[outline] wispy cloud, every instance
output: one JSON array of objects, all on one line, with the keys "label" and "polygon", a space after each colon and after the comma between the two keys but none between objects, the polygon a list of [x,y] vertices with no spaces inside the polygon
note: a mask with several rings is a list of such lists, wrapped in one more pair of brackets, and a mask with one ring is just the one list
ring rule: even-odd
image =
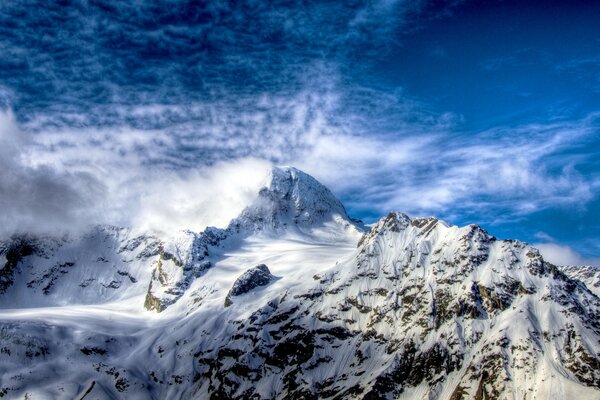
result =
[{"label": "wispy cloud", "polygon": [[[305,161],[308,170],[311,164],[320,165],[314,172],[326,171],[324,179],[347,193],[353,208],[366,209],[375,205],[382,212],[391,209],[399,209],[418,214],[470,215],[487,216],[503,214],[505,218],[513,218],[552,207],[584,205],[593,198],[599,183],[597,178],[586,176],[577,169],[577,164],[585,161],[564,152],[598,133],[597,115],[592,115],[579,121],[515,127],[502,127],[466,137],[453,134],[452,128],[441,129],[423,125],[415,129],[429,132],[411,136],[410,128],[394,137],[369,135],[362,144],[361,138],[342,136],[332,143],[329,138],[318,144]],[[327,176],[326,174],[349,174],[352,179],[342,176]],[[359,193],[354,200],[350,190]],[[359,187],[370,187],[366,192]]]},{"label": "wispy cloud", "polygon": [[[295,91],[305,73],[316,63],[326,61],[339,67],[349,65],[357,71],[380,59],[390,45],[389,36],[403,27],[408,18],[425,6],[419,2],[391,0],[370,2],[366,4],[339,2],[308,2],[295,1],[277,4],[257,1],[191,3],[186,1],[170,0],[157,7],[153,2],[139,1],[77,1],[67,4],[40,2],[35,6],[25,0],[1,4],[0,9],[0,50],[4,56],[0,62],[1,84],[9,90],[0,94],[15,107],[22,121],[52,115],[50,122],[62,125],[92,124],[102,126],[127,124],[136,128],[146,128],[159,121],[135,118],[122,114],[111,105],[185,104],[196,101],[216,100],[226,96]],[[169,122],[181,121],[181,115],[173,115]],[[86,114],[90,120],[80,121],[80,114]]]},{"label": "wispy cloud", "polygon": [[[316,176],[342,197],[355,214],[382,214],[394,208],[413,214],[434,214],[451,219],[459,215],[473,215],[496,222],[501,218],[512,219],[552,207],[581,207],[594,198],[599,181],[578,171],[578,165],[585,162],[590,155],[575,157],[568,151],[598,133],[598,115],[591,115],[579,121],[497,128],[464,137],[452,118],[421,113],[417,104],[400,96],[367,96],[378,99],[377,107],[360,107],[352,96],[362,96],[331,84],[334,79],[327,79],[328,84],[315,88],[314,82],[293,96],[268,95],[222,102],[198,103],[182,107],[161,105],[136,108],[133,112],[142,116],[147,114],[159,119],[187,113],[195,123],[185,122],[165,129],[139,130],[124,128],[40,130],[39,124],[30,155],[31,165],[61,165],[91,174],[108,188],[109,193],[133,192],[129,197],[110,200],[122,211],[111,210],[117,220],[141,207],[130,199],[147,196],[157,187],[172,187],[143,206],[145,214],[154,206],[165,204],[164,195],[171,192],[171,206],[156,214],[189,209],[189,199],[199,199],[197,204],[204,204],[197,187],[208,193],[212,181],[221,180],[236,182],[232,167],[220,178],[210,177],[215,164],[250,159],[263,161],[243,161],[240,171],[260,169],[266,163],[295,165]],[[194,225],[215,224],[199,219]],[[186,220],[173,217],[173,225]],[[397,129],[389,125],[390,120],[397,121]],[[126,222],[140,219],[134,216]]]}]

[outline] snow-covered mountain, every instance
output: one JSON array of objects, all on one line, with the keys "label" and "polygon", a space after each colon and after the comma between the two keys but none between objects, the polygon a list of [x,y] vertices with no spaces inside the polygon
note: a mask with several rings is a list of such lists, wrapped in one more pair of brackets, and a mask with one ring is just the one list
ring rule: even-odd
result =
[{"label": "snow-covered mountain", "polygon": [[544,261],[537,250],[519,241],[496,239],[478,226],[455,227],[434,218],[412,218],[394,211],[368,229],[348,216],[342,204],[320,183],[297,169],[274,168],[253,202],[226,227],[165,237],[102,225],[81,236],[56,238],[22,235],[0,243],[0,395],[7,398],[148,399],[178,398],[245,399],[379,398],[432,399],[600,399],[600,300],[597,293],[597,270],[590,267],[558,267]]}]

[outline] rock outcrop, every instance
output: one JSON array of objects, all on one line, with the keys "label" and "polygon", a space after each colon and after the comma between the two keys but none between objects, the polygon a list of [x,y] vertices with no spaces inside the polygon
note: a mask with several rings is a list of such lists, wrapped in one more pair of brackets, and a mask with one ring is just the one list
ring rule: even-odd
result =
[{"label": "rock outcrop", "polygon": [[264,263],[259,265],[249,269],[238,278],[236,280],[226,297],[224,305],[227,307],[233,304],[233,298],[249,292],[258,287],[268,285],[275,278]]}]

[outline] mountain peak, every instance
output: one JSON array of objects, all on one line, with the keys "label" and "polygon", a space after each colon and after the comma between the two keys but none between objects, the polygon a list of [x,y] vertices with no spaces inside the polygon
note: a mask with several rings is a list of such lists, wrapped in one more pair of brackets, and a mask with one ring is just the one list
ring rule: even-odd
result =
[{"label": "mountain peak", "polygon": [[267,177],[265,185],[259,190],[258,197],[244,210],[240,216],[231,222],[230,228],[254,230],[277,230],[290,226],[296,226],[300,228],[309,228],[321,225],[330,221],[336,221],[348,224],[351,220],[342,204],[329,189],[324,186],[311,176],[293,167],[286,166],[282,167],[272,167]]}]

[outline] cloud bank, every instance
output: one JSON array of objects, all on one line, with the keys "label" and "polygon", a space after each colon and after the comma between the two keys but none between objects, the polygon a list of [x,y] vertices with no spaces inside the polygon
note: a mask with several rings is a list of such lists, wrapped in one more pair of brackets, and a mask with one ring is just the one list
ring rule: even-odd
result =
[{"label": "cloud bank", "polygon": [[92,175],[81,171],[70,172],[46,165],[33,165],[27,161],[30,146],[29,138],[20,131],[12,113],[0,113],[0,168],[1,172],[0,181],[0,234],[8,234],[16,232],[41,232],[49,230],[56,231],[68,230],[81,225],[81,221],[97,219],[102,203],[98,201],[104,195],[104,185]]},{"label": "cloud bank", "polygon": [[265,185],[270,166],[268,162],[252,159],[241,159],[234,162],[219,163],[207,168],[179,173],[162,173],[151,182],[141,182],[134,190],[135,195],[128,199],[131,204],[137,204],[136,210],[130,215],[132,227],[144,231],[151,231],[166,234],[172,234],[182,229],[189,229],[193,231],[202,231],[208,226],[226,227],[231,220],[240,215],[243,210],[257,195],[260,188]]},{"label": "cloud bank", "polygon": [[[202,230],[209,226],[224,226],[241,212],[257,194],[259,189],[265,182],[270,164],[256,159],[238,159],[192,169],[176,170],[163,168],[144,169],[145,159],[127,159],[125,163],[119,162],[123,148],[115,149],[111,145],[108,152],[98,151],[95,156],[84,147],[73,143],[67,145],[78,158],[70,160],[62,151],[50,157],[41,150],[47,147],[34,144],[29,137],[21,131],[11,112],[0,113],[0,167],[4,173],[0,176],[0,237],[24,233],[57,234],[78,232],[95,224],[117,224],[138,229],[170,234],[182,229]],[[138,150],[145,141],[136,139],[137,134],[131,134],[122,144]],[[96,135],[93,141],[105,143]]]}]

